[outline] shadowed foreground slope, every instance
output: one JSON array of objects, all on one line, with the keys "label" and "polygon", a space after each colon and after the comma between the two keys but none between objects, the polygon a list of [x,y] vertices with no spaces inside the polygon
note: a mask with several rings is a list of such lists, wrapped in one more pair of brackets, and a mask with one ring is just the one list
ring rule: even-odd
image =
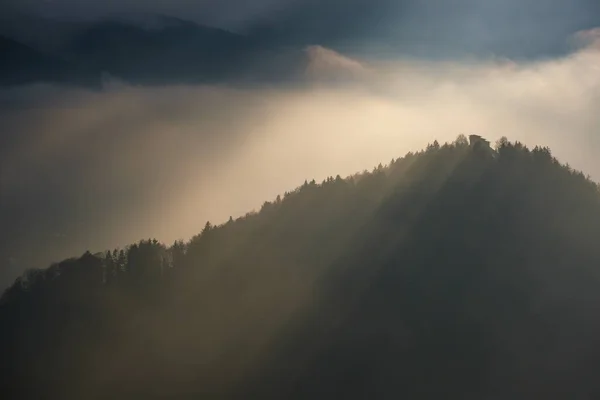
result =
[{"label": "shadowed foreground slope", "polygon": [[475,399],[586,398],[600,395],[597,373],[600,369],[600,247],[600,198],[597,185],[567,166],[560,165],[545,148],[530,149],[501,139],[495,151],[460,137],[454,144],[432,144],[425,150],[349,178],[331,178],[322,183],[308,182],[243,218],[218,226],[207,225],[193,240],[168,247],[149,239],[120,250],[64,261],[45,270],[29,271],[4,293],[0,306],[1,385],[6,398],[117,399],[181,398],[348,398]]}]

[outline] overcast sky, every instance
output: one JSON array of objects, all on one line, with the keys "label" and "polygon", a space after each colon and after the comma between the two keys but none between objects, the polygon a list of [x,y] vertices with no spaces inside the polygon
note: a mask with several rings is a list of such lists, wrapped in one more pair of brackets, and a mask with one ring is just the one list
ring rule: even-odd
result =
[{"label": "overcast sky", "polygon": [[117,12],[139,12],[162,13],[234,30],[247,30],[265,23],[276,29],[272,34],[312,44],[329,45],[336,43],[362,44],[370,49],[393,51],[397,48],[417,54],[422,53],[430,56],[436,52],[453,54],[454,49],[467,53],[492,53],[499,55],[518,57],[539,56],[564,51],[566,37],[574,32],[600,25],[600,1],[596,0],[101,0],[4,0],[2,4],[33,14],[87,18]]}]

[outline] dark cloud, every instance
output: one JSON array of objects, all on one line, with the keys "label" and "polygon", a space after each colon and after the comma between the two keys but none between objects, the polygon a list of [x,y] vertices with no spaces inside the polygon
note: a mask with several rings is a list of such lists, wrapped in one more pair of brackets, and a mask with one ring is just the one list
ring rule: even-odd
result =
[{"label": "dark cloud", "polygon": [[283,37],[289,35],[300,41],[312,41],[319,44],[339,47],[344,45],[348,50],[358,47],[364,51],[395,56],[406,53],[418,56],[451,56],[487,53],[520,58],[554,55],[567,51],[566,37],[574,32],[600,25],[600,2],[593,0],[558,1],[554,0],[405,0],[401,1],[383,0],[370,1],[364,0],[330,0],[325,2],[306,0],[289,8],[276,20],[271,22],[271,29],[276,28],[274,36]]},{"label": "dark cloud", "polygon": [[158,13],[215,25],[235,25],[256,18],[261,18],[268,15],[281,6],[285,6],[296,0],[260,0],[256,1],[234,0],[141,0],[105,0],[101,1],[93,0],[9,0],[4,3],[3,7],[20,13],[59,18],[78,18],[82,19],[91,18],[118,13]]},{"label": "dark cloud", "polygon": [[242,0],[103,0],[12,0],[12,5],[28,12],[49,15],[64,15],[80,17],[89,17],[118,12],[164,13],[206,24],[247,31],[260,32],[270,40],[288,43],[317,44],[335,47],[339,49],[398,54],[398,52],[430,57],[489,53],[512,57],[533,57],[566,52],[565,37],[577,31],[600,25],[600,3],[596,0],[445,0],[256,0],[252,1]]}]

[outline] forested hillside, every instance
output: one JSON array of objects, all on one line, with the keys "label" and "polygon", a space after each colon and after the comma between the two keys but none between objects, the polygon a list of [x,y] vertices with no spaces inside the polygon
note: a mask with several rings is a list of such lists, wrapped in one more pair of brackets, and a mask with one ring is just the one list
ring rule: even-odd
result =
[{"label": "forested hillside", "polygon": [[183,399],[214,398],[299,399],[331,398],[382,399],[586,399],[600,396],[600,200],[598,185],[555,159],[547,148],[532,149],[501,139],[492,150],[482,140],[460,136],[453,144],[437,144],[348,178],[332,177],[319,184],[311,180],[245,216],[218,226],[207,223],[202,232],[187,243],[178,242],[170,246],[148,239],[127,247],[63,261],[46,269],[29,271],[2,295],[0,305],[0,382],[4,399]]}]

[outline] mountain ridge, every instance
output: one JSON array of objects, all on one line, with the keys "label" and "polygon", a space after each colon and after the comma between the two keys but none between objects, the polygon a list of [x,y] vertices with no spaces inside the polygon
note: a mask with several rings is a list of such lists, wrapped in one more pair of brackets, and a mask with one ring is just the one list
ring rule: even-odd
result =
[{"label": "mountain ridge", "polygon": [[53,265],[47,270],[29,271],[5,292],[0,303],[0,331],[4,371],[2,384],[23,399],[51,393],[63,398],[147,398],[151,395],[185,399],[204,395],[214,398],[281,398],[300,399],[328,397],[359,398],[438,398],[442,395],[468,399],[499,397],[560,399],[565,392],[593,396],[600,391],[593,373],[600,365],[596,312],[600,299],[600,255],[596,243],[600,228],[600,192],[597,184],[553,158],[549,148],[529,148],[502,138],[493,149],[476,145],[462,135],[454,143],[431,143],[427,148],[349,178],[331,177],[319,184],[308,181],[241,218],[215,227],[208,221],[201,233],[186,243],[178,242],[169,247],[151,239],[96,256],[89,254]]},{"label": "mountain ridge", "polygon": [[[333,59],[334,51],[317,46],[283,46],[270,44],[255,37],[196,24],[192,22],[161,15],[124,15],[105,16],[86,23],[78,22],[76,26],[69,25],[61,30],[62,22],[49,20],[43,29],[49,32],[62,31],[52,43],[47,45],[43,42],[50,35],[42,34],[41,39],[29,38],[29,48],[39,53],[43,51],[51,57],[69,65],[77,65],[96,76],[90,87],[102,87],[102,74],[108,74],[128,83],[146,85],[214,83],[252,84],[257,83],[296,83],[309,81],[315,78],[319,80],[333,80],[338,71],[341,75],[348,75],[347,69],[325,68],[327,77],[315,75],[311,66],[322,58]],[[67,83],[90,86],[89,82],[82,82],[77,76],[70,78],[72,67],[63,67],[61,79],[35,72],[39,63],[32,60],[28,63],[15,60],[13,68],[6,71],[2,85],[11,85],[25,83]],[[19,70],[29,70],[33,72],[20,74]],[[329,61],[321,63],[327,65]]]}]

